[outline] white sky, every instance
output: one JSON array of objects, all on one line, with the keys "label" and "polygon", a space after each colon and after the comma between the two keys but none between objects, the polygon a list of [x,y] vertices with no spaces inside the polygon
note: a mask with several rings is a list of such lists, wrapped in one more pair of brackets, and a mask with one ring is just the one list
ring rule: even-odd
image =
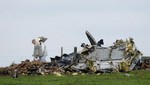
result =
[{"label": "white sky", "polygon": [[47,47],[49,56],[47,57],[47,61],[49,61],[49,57],[53,57],[56,55],[60,55],[60,47],[63,46],[65,53],[69,53],[73,51],[73,47],[76,46],[80,49],[81,43],[90,43],[86,37],[85,32],[87,30],[94,36],[97,41],[103,38],[106,46],[110,46],[117,39],[125,39],[129,37],[133,37],[136,43],[138,49],[145,55],[150,55],[150,45],[149,47],[150,41],[149,37],[150,35],[150,0],[0,0],[0,37],[1,41],[0,42],[0,66],[7,66],[14,61],[19,62],[23,60],[28,59],[32,60],[33,46],[31,43],[32,39],[40,36],[44,36],[48,38],[46,42]]}]

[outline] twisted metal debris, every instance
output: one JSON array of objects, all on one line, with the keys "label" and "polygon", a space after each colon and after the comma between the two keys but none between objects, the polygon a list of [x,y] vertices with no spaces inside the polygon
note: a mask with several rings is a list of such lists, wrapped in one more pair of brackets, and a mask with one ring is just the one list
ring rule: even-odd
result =
[{"label": "twisted metal debris", "polygon": [[83,49],[81,51],[77,52],[77,48],[75,47],[73,52],[69,54],[61,54],[61,56],[57,56],[54,58],[50,58],[51,60],[51,62],[42,62],[38,60],[32,60],[34,61],[27,60],[23,61],[19,64],[12,64],[11,66],[3,68],[0,68],[0,74],[7,75],[13,75],[11,76],[16,77],[19,75],[27,75],[40,74],[44,75],[49,74],[54,74],[58,76],[63,76],[60,74],[69,73],[67,74],[77,75],[79,72],[80,74],[87,73],[91,73],[104,72],[102,73],[109,72],[126,72],[130,71],[134,69],[138,66],[141,68],[139,69],[145,69],[150,68],[150,60],[145,60],[142,62],[141,63],[141,58],[143,54],[138,50],[133,39],[134,38],[130,38],[125,40],[119,39],[114,42],[112,46],[106,47],[101,46],[104,45],[103,39],[102,39],[98,42],[96,42],[96,41],[92,35],[87,31],[86,30],[86,34],[91,44],[91,45],[86,44],[84,43],[80,44]]}]

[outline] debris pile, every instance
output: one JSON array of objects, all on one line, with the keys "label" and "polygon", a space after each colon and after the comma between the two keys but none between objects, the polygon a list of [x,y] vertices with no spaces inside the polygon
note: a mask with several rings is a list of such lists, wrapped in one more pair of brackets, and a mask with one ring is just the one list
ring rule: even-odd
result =
[{"label": "debris pile", "polygon": [[17,75],[24,75],[41,74],[45,75],[46,74],[54,74],[58,76],[63,76],[60,74],[66,73],[74,75],[85,73],[92,73],[103,72],[101,73],[110,72],[127,72],[132,70],[136,68],[136,67],[144,69],[150,68],[150,59],[145,60],[142,62],[141,63],[141,58],[143,54],[137,49],[134,41],[133,38],[130,38],[125,40],[119,39],[114,42],[112,46],[107,47],[103,47],[104,43],[103,39],[99,39],[101,40],[97,42],[96,41],[92,35],[87,31],[86,30],[86,34],[91,44],[92,45],[90,45],[83,43],[82,42],[81,47],[83,48],[81,51],[77,52],[77,47],[74,48],[74,52],[73,52],[69,54],[63,54],[60,56],[55,56],[55,58],[50,58],[51,60],[51,62],[42,62],[38,60],[32,60],[34,61],[27,60],[23,61],[19,64],[12,64],[11,66],[4,68],[0,68],[0,74],[9,74],[14,76],[12,77],[17,77]]},{"label": "debris pile", "polygon": [[142,63],[141,64],[141,68],[145,70],[150,70],[150,59],[144,59]]}]

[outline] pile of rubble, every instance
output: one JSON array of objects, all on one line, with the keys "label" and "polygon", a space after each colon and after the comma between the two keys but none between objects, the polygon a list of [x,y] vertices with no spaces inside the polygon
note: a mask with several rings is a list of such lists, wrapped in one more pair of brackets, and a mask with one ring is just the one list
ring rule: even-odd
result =
[{"label": "pile of rubble", "polygon": [[142,60],[143,62],[141,64],[141,69],[148,70],[150,70],[150,57],[146,57],[145,59],[144,56]]},{"label": "pile of rubble", "polygon": [[15,78],[18,74],[23,75],[42,74],[55,74],[61,76],[61,74],[68,73],[72,73],[76,72],[81,73],[86,73],[105,72],[119,72],[121,71],[126,72],[130,71],[134,69],[149,69],[150,67],[150,59],[144,60],[142,63],[141,58],[143,54],[137,49],[134,40],[133,42],[133,38],[130,38],[125,40],[119,39],[114,42],[112,46],[108,47],[102,47],[102,46],[104,43],[102,38],[99,42],[96,42],[96,41],[92,35],[87,31],[86,30],[86,34],[91,44],[92,45],[89,45],[84,43],[80,46],[84,48],[81,51],[77,52],[77,48],[75,47],[73,52],[69,54],[63,54],[60,56],[56,56],[55,58],[51,58],[51,62],[41,62],[37,60],[32,60],[34,61],[27,60],[23,61],[19,64],[12,64],[11,66],[4,68],[0,68],[0,74],[6,74],[13,75]]},{"label": "pile of rubble", "polygon": [[33,75],[37,74],[36,75],[40,74],[44,75],[49,74],[64,73],[64,70],[61,68],[56,66],[52,66],[50,62],[41,62],[37,60],[29,61],[31,60],[27,60],[23,61],[19,64],[12,64],[11,66],[3,68],[0,68],[0,75],[12,75],[13,77],[17,77],[19,75]]}]

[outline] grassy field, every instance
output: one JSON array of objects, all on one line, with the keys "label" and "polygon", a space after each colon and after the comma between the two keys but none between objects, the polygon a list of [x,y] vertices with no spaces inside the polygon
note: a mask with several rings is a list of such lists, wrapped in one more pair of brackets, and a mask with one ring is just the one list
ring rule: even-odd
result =
[{"label": "grassy field", "polygon": [[60,77],[53,75],[48,75],[44,76],[40,75],[28,76],[19,76],[19,77],[15,79],[9,76],[0,76],[0,85],[150,85],[150,71],[132,71],[134,72],[126,73],[119,73],[103,74],[98,75],[94,74],[90,75],[91,74],[81,75],[74,76],[70,75],[64,75],[61,77]]}]

